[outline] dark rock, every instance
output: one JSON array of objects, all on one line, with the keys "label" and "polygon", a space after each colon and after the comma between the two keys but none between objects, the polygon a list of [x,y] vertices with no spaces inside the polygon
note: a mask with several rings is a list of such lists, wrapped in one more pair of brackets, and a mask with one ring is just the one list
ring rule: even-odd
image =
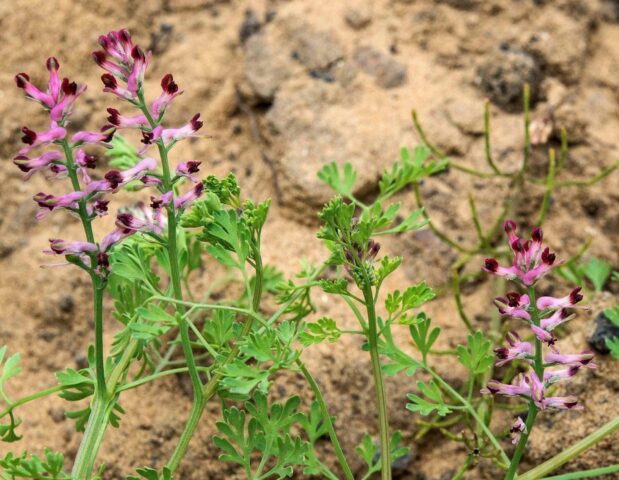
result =
[{"label": "dark rock", "polygon": [[174,27],[171,23],[161,23],[157,32],[151,33],[151,37],[150,42],[148,49],[156,54],[160,54],[164,52],[169,48],[172,38]]},{"label": "dark rock", "polygon": [[344,54],[343,48],[335,37],[332,32],[314,30],[308,26],[304,26],[291,34],[293,46],[293,57],[308,68],[309,71],[325,71],[329,69],[339,60],[343,58]]},{"label": "dark rock", "polygon": [[523,102],[523,89],[525,84],[530,84],[531,100],[531,106],[535,103],[539,93],[539,88],[542,77],[539,66],[533,56],[522,50],[509,44],[503,44],[500,48],[492,52],[485,61],[477,70],[477,82],[482,90],[493,103],[507,110],[521,111]]},{"label": "dark rock", "polygon": [[62,312],[66,313],[70,313],[74,310],[75,302],[72,296],[70,295],[65,295],[60,299],[59,303],[59,307]]},{"label": "dark rock", "polygon": [[606,345],[606,340],[615,337],[619,337],[619,327],[610,321],[602,311],[596,316],[596,327],[594,332],[588,340],[588,344],[596,351],[603,354],[608,354],[610,351]]},{"label": "dark rock", "polygon": [[346,10],[345,16],[345,20],[348,25],[355,30],[359,30],[364,28],[370,24],[372,19],[370,11],[368,7],[352,8],[352,7]]},{"label": "dark rock", "polygon": [[239,32],[239,39],[241,43],[245,43],[251,36],[259,32],[262,26],[262,25],[256,13],[253,9],[246,9],[243,22],[240,27]]},{"label": "dark rock", "polygon": [[262,33],[251,35],[245,45],[245,74],[249,84],[256,95],[259,99],[267,101],[272,101],[278,88],[281,84],[288,76],[288,62],[282,53],[280,48],[275,45]]},{"label": "dark rock", "polygon": [[365,73],[375,77],[376,83],[383,88],[394,88],[400,86],[405,83],[407,76],[406,67],[398,62],[390,55],[368,46],[360,46],[355,51],[353,55],[354,60]]}]

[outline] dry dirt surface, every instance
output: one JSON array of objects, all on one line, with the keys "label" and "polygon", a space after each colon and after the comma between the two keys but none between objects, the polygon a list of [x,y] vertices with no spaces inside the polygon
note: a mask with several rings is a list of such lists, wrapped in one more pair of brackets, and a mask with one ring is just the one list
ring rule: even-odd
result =
[{"label": "dry dirt surface", "polygon": [[[76,127],[98,128],[114,99],[100,92],[100,71],[90,59],[98,34],[127,26],[137,41],[155,52],[146,90],[158,95],[160,77],[169,71],[185,91],[172,108],[168,121],[180,124],[200,110],[211,138],[188,143],[175,150],[176,160],[200,159],[210,174],[236,173],[247,197],[275,200],[263,242],[266,261],[289,276],[299,269],[300,258],[318,262],[327,254],[317,239],[317,211],[330,194],[315,175],[326,161],[352,162],[359,171],[361,197],[376,191],[377,173],[396,159],[399,148],[420,143],[410,121],[410,109],[416,108],[432,140],[454,158],[483,170],[482,104],[485,97],[492,101],[493,147],[498,167],[510,172],[519,166],[522,145],[521,90],[524,82],[531,83],[535,116],[552,116],[554,128],[549,141],[555,142],[557,129],[565,125],[570,134],[571,152],[563,178],[589,177],[619,159],[619,3],[615,0],[352,0],[227,1],[187,0],[4,0],[0,2],[0,186],[2,210],[0,221],[0,343],[22,354],[24,371],[9,392],[15,397],[53,385],[55,370],[84,366],[84,351],[92,337],[87,277],[69,268],[41,269],[48,238],[79,238],[79,224],[61,214],[37,224],[32,194],[55,188],[39,176],[24,184],[13,162],[23,124],[38,130],[45,118],[14,86],[13,75],[24,70],[39,82],[44,80],[44,61],[50,54],[59,57],[63,74],[90,85],[74,114]],[[105,479],[120,479],[140,465],[162,466],[172,451],[188,411],[190,399],[184,378],[169,378],[122,396],[126,412],[120,430],[110,429],[99,459],[107,464]],[[306,358],[339,422],[344,448],[352,457],[363,432],[377,433],[368,359],[356,339],[346,339],[334,346],[313,348]],[[594,238],[589,254],[604,258],[618,270],[619,174],[589,189],[567,189],[554,196],[545,237],[565,257],[575,254],[587,238]],[[584,411],[543,415],[523,464],[531,466],[553,455],[619,413],[619,368],[608,356],[598,356],[599,369],[583,373],[573,386],[585,405]],[[503,184],[469,177],[453,170],[428,180],[423,186],[429,212],[441,228],[464,242],[475,240],[466,201],[467,192],[474,193],[483,222],[491,223],[499,213]],[[392,429],[401,429],[412,454],[398,474],[403,479],[448,480],[469,452],[435,433],[415,445],[416,417],[404,410],[406,394],[415,388],[411,378],[388,379]],[[390,282],[390,289],[424,279],[440,288],[456,255],[427,231],[401,236],[383,246],[387,253],[404,255],[406,267]],[[81,436],[63,414],[66,405],[56,397],[20,409],[24,439],[10,448],[41,451],[46,445],[74,457]],[[211,442],[219,404],[212,402],[179,473],[181,479],[242,479],[234,469],[217,461],[218,452]],[[445,295],[429,305],[428,312],[443,329],[440,348],[452,348],[466,337],[451,297]],[[478,329],[488,328],[492,294],[486,281],[464,291],[464,305]],[[570,323],[570,342],[576,351],[585,347],[600,308],[613,303],[612,291],[589,301],[596,307]],[[608,439],[567,466],[571,470],[617,463],[619,445],[617,437]],[[320,313],[331,315],[345,327],[354,325],[344,308],[317,296]],[[517,206],[518,219],[528,225],[539,204],[540,192],[534,191]],[[273,388],[277,395],[310,392],[301,379],[285,377]],[[467,479],[499,478],[486,461],[466,474]],[[542,173],[546,167],[545,144],[533,150],[532,165]],[[460,372],[440,360],[435,366],[457,386]],[[210,283],[210,268],[192,280],[197,291]],[[399,199],[412,208],[410,191]],[[98,226],[108,230],[113,215]],[[326,463],[336,463],[325,446]],[[108,344],[113,322],[108,314]],[[353,460],[353,468],[359,473],[361,461]]]}]

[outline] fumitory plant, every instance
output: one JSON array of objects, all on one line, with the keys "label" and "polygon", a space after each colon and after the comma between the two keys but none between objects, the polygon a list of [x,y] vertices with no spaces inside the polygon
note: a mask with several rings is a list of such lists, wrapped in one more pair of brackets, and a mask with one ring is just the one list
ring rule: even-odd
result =
[{"label": "fumitory plant", "polygon": [[[428,225],[441,237],[421,204],[418,190],[421,180],[444,171],[449,163],[429,146],[401,150],[400,159],[382,173],[372,202],[355,197],[356,173],[350,165],[327,164],[318,174],[336,193],[318,215],[322,225],[318,235],[329,255],[319,266],[303,262],[301,271],[290,280],[262,260],[262,236],[271,202],[246,199],[234,176],[199,178],[202,161],[170,158],[176,143],[199,135],[203,125],[198,113],[177,129],[167,126],[166,113],[181,91],[170,73],[162,76],[160,93],[145,92],[144,80],[152,54],[136,45],[126,29],[99,36],[100,49],[91,55],[103,72],[103,90],[121,103],[107,108],[107,123],[97,131],[72,131],[71,110],[86,88],[60,76],[58,59],[48,58],[49,83],[43,91],[23,72],[15,76],[17,86],[44,108],[50,125],[42,132],[23,127],[23,147],[13,160],[28,181],[36,172],[60,185],[58,192],[34,194],[40,221],[49,214],[68,213],[80,219],[84,237],[72,239],[52,238],[45,253],[57,259],[51,265],[69,265],[85,272],[92,283],[94,330],[86,368],[57,371],[57,384],[15,400],[4,387],[20,374],[19,354],[8,355],[7,346],[0,347],[0,439],[7,443],[21,440],[19,407],[54,393],[73,405],[65,413],[83,434],[73,465],[66,470],[64,455],[45,448],[44,455],[7,453],[0,461],[0,479],[100,479],[106,469],[97,460],[108,426],[122,428],[122,393],[171,375],[188,374],[192,389],[192,408],[166,465],[141,467],[127,480],[171,480],[182,475],[180,467],[209,401],[217,396],[221,409],[212,443],[222,461],[232,463],[250,480],[283,479],[298,473],[332,479],[391,479],[393,462],[408,453],[401,433],[391,430],[384,377],[401,374],[418,377],[405,409],[428,418],[423,428],[439,428],[449,438],[464,443],[470,452],[453,478],[458,479],[481,458],[489,460],[510,479],[514,478],[538,413],[548,408],[580,409],[575,397],[554,395],[556,384],[594,365],[591,352],[561,353],[558,331],[582,300],[580,288],[561,298],[538,296],[537,281],[561,262],[542,243],[542,230],[536,227],[527,241],[517,236],[515,222],[504,222],[510,248],[501,251],[479,228],[480,248],[466,255],[493,252],[513,252],[513,263],[506,267],[493,258],[486,259],[483,270],[516,282],[521,289],[495,299],[499,314],[523,322],[526,327],[506,331],[507,346],[493,348],[495,339],[467,324],[466,343],[449,352],[434,349],[441,331],[421,308],[437,295],[424,281],[388,292],[385,281],[405,259],[381,253],[384,237],[415,231]],[[358,473],[339,440],[337,419],[331,415],[317,380],[302,359],[316,343],[336,343],[344,335],[358,336],[369,359],[378,423],[359,435],[361,442],[355,451],[366,466]],[[617,418],[549,461],[517,478],[528,480],[542,477],[619,428]],[[521,406],[491,400],[490,394],[524,398],[529,411],[510,427],[516,450],[509,456],[503,440],[509,432],[494,433],[493,408],[513,411]],[[342,329],[340,319],[320,316],[312,297],[316,289],[342,300],[358,323],[358,329]],[[272,384],[297,373],[306,380],[313,399],[272,397]],[[433,355],[454,355],[467,373],[460,385],[452,385],[432,366]],[[225,274],[211,274],[206,292],[195,292],[188,276],[201,268],[205,257],[220,264]],[[95,235],[97,219],[115,212],[114,228],[100,237]],[[110,352],[104,350],[104,318],[118,322]],[[406,213],[398,201],[412,187],[420,208]],[[120,190],[130,191],[136,202],[115,208],[111,200]],[[317,446],[327,439],[339,466],[330,466]],[[117,131],[134,131],[142,141],[138,149]],[[113,301],[112,315],[104,315],[104,295]],[[504,373],[500,381],[490,379],[493,372]],[[102,169],[104,157],[112,169]]]}]

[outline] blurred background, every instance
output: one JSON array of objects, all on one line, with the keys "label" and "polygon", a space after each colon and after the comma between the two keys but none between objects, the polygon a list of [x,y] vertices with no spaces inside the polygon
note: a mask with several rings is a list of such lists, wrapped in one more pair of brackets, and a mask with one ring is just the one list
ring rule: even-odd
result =
[{"label": "blurred background", "polygon": [[[96,129],[105,123],[105,107],[118,106],[114,97],[101,93],[100,70],[90,58],[99,34],[127,26],[137,43],[154,52],[145,87],[151,99],[160,94],[160,77],[169,72],[184,91],[166,116],[170,125],[181,125],[199,111],[209,138],[182,143],[174,152],[175,161],[201,160],[203,175],[235,173],[246,197],[274,200],[263,243],[267,262],[290,276],[299,270],[299,259],[319,262],[327,253],[314,235],[319,227],[316,214],[332,193],[315,176],[325,163],[350,161],[359,171],[359,196],[371,196],[377,187],[378,173],[397,159],[400,147],[420,144],[410,118],[413,107],[433,143],[461,163],[484,170],[483,101],[490,99],[494,160],[502,171],[515,171],[520,165],[523,145],[522,88],[528,82],[532,93],[532,117],[544,128],[532,152],[531,167],[543,177],[547,168],[547,148],[557,146],[560,128],[567,129],[570,151],[562,179],[589,178],[619,160],[619,2],[615,0],[290,0],[286,1],[196,0],[0,0],[0,201],[0,343],[22,353],[24,373],[11,392],[15,397],[55,384],[52,372],[66,367],[81,368],[91,335],[88,277],[70,268],[41,269],[48,238],[79,238],[78,222],[59,213],[37,224],[31,195],[59,187],[36,175],[26,185],[11,160],[19,148],[20,128],[43,129],[46,116],[15,87],[13,75],[26,71],[38,85],[46,81],[45,59],[53,55],[60,60],[62,75],[89,86],[74,110],[74,128]],[[185,378],[170,378],[126,395],[122,404],[128,412],[119,430],[110,431],[100,458],[108,464],[106,478],[122,478],[137,466],[165,464],[188,412],[191,391]],[[564,258],[575,254],[589,237],[594,239],[588,252],[618,267],[619,174],[591,187],[563,189],[553,197],[545,235]],[[364,432],[375,427],[368,361],[356,339],[346,339],[334,347],[315,348],[307,361],[340,421],[345,449],[351,453]],[[505,181],[467,176],[453,170],[430,179],[422,188],[428,211],[437,225],[460,242],[475,240],[466,194],[475,196],[481,221],[489,226],[501,212],[500,197],[506,193]],[[586,411],[569,413],[569,423],[550,415],[532,440],[531,464],[554,454],[618,412],[619,377],[611,360],[602,359],[600,369],[580,384]],[[403,407],[413,381],[399,377],[388,382],[393,428],[402,429],[412,452],[400,468],[399,478],[438,480],[450,478],[467,451],[433,433],[418,446],[411,441],[419,427]],[[400,236],[385,244],[385,252],[405,256],[405,265],[390,287],[402,287],[425,278],[431,286],[442,286],[457,255],[427,230]],[[39,451],[46,445],[74,456],[80,438],[64,415],[63,401],[52,398],[23,409],[25,439],[11,449]],[[180,472],[181,479],[236,478],[236,473],[215,461],[219,453],[210,441],[219,406],[213,401]],[[466,337],[449,294],[430,305],[429,312],[444,329],[441,348],[452,348]],[[477,327],[483,330],[489,316],[492,291],[480,285],[464,291],[464,303]],[[594,313],[612,302],[612,291],[595,297],[597,308],[574,321],[574,348],[583,348],[594,326]],[[516,206],[517,219],[531,226],[541,201],[542,189],[530,189]],[[619,455],[618,443],[609,441],[578,460],[581,468],[606,464]],[[304,389],[302,381],[293,377],[280,381],[276,395],[286,396]],[[353,326],[344,308],[318,300],[322,312]],[[447,362],[436,366],[457,384],[459,375]],[[197,290],[210,282],[208,273],[194,279]],[[416,204],[409,191],[399,199],[411,209]],[[466,478],[494,478],[479,469]],[[115,216],[111,215],[98,227],[109,228]],[[10,450],[2,443],[1,455]]]}]

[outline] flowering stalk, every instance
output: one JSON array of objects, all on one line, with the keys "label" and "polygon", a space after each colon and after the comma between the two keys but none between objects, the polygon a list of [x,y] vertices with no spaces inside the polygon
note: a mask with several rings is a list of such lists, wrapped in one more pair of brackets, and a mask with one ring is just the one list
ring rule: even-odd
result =
[{"label": "flowering stalk", "polygon": [[[542,245],[543,234],[540,228],[533,229],[531,240],[526,241],[516,235],[516,224],[508,219],[504,225],[514,257],[511,267],[501,267],[495,259],[486,258],[483,269],[487,272],[514,280],[527,290],[526,295],[513,292],[495,300],[500,314],[525,321],[534,335],[534,347],[528,342],[523,342],[515,332],[507,333],[508,347],[495,348],[499,366],[514,360],[524,360],[532,366],[530,373],[519,376],[516,384],[503,384],[491,379],[481,393],[523,397],[528,400],[528,412],[525,422],[519,417],[511,429],[513,441],[517,445],[509,466],[505,479],[512,480],[515,476],[538,413],[546,408],[569,409],[581,408],[576,397],[550,397],[546,395],[547,389],[557,382],[572,377],[581,367],[595,368],[592,353],[570,354],[560,354],[556,347],[557,339],[553,332],[556,327],[570,319],[567,309],[572,308],[583,298],[578,287],[563,298],[545,297],[536,298],[535,283],[558,264],[555,254]],[[544,356],[544,344],[551,350]],[[560,366],[551,370],[545,368],[553,366]]]}]

